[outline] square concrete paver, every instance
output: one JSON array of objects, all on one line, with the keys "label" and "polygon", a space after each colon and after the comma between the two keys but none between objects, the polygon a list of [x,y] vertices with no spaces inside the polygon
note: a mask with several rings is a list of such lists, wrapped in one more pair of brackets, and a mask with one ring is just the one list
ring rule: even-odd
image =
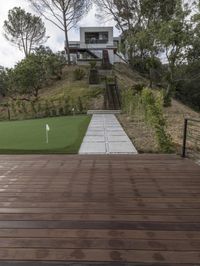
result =
[{"label": "square concrete paver", "polygon": [[108,143],[109,149],[109,151],[112,155],[113,153],[116,154],[127,154],[131,153],[132,155],[132,153],[137,154],[137,152],[135,148],[134,147],[131,142],[110,142]]},{"label": "square concrete paver", "polygon": [[84,138],[84,142],[105,142],[105,136],[87,136]]},{"label": "square concrete paver", "polygon": [[124,132],[124,131],[120,125],[120,127],[118,126],[114,127],[116,126],[112,127],[108,126],[110,127],[108,127],[105,129],[109,132],[110,131],[119,131]]},{"label": "square concrete paver", "polygon": [[[107,131],[107,135],[108,137],[111,136],[124,136],[124,131],[120,130],[115,130],[117,131]],[[125,135],[127,136],[126,133]]]},{"label": "square concrete paver", "polygon": [[80,154],[106,154],[106,143],[104,142],[84,142],[81,146],[79,153]]},{"label": "square concrete paver", "polygon": [[127,138],[129,137],[124,135],[121,135],[117,136],[108,136],[107,138],[109,142],[120,142],[118,141],[123,142],[130,142],[129,138]]},{"label": "square concrete paver", "polygon": [[105,131],[101,130],[88,130],[87,134],[85,135],[88,136],[105,136]]}]

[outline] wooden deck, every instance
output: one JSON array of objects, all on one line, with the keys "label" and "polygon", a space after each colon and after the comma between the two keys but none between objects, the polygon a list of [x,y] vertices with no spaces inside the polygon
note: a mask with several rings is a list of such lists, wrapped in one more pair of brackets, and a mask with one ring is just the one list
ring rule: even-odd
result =
[{"label": "wooden deck", "polygon": [[200,167],[188,160],[171,155],[101,156],[0,156],[0,266],[21,265],[25,266],[58,265],[111,265],[115,266],[124,265],[194,265],[200,265]]}]

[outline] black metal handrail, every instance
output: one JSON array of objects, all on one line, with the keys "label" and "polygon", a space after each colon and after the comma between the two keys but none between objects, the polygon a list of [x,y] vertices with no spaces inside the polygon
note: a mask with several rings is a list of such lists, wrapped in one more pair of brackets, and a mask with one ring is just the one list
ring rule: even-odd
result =
[{"label": "black metal handrail", "polygon": [[187,145],[188,133],[189,122],[191,122],[200,123],[200,120],[199,119],[185,118],[184,127],[184,131],[183,142],[182,157],[185,158],[186,156]]}]

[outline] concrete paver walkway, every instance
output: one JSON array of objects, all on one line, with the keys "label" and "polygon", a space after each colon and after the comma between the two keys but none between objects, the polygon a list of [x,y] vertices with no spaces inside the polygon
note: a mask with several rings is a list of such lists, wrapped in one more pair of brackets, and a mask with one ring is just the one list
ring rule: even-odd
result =
[{"label": "concrete paver walkway", "polygon": [[137,154],[136,150],[132,143],[123,129],[114,114],[94,114],[91,121],[89,126],[87,132],[80,149],[78,154]]}]

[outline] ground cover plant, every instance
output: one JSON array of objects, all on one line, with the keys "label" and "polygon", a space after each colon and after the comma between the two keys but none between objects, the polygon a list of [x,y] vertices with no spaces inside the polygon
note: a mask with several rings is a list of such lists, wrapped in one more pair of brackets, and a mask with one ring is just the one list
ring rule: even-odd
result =
[{"label": "ground cover plant", "polygon": [[[37,153],[50,153],[48,154],[55,153],[72,154],[77,153],[81,144],[89,123],[91,117],[82,115],[79,116],[69,116],[53,118],[38,119],[32,120],[17,121],[7,122],[0,122],[0,153],[3,154],[12,153],[10,154]],[[46,143],[46,125],[50,126],[49,137],[49,143]]]}]

